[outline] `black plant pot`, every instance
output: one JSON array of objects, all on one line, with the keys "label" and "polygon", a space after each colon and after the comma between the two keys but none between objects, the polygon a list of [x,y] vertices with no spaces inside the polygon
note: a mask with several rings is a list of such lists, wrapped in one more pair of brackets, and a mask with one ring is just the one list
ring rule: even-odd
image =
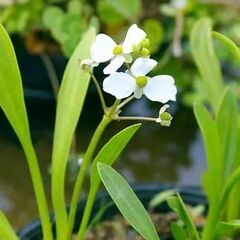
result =
[{"label": "black plant pot", "polygon": [[[151,199],[158,193],[165,190],[170,189],[177,189],[181,195],[185,203],[194,206],[201,204],[207,206],[207,201],[199,187],[180,186],[171,184],[136,184],[132,186],[135,192],[145,207],[147,208]],[[20,230],[19,229],[18,235],[21,240],[42,240],[42,236],[41,227],[40,221],[38,219],[33,221],[25,226]],[[99,211],[102,206],[102,202],[107,203],[112,201],[109,195],[105,192],[100,192],[97,196],[93,208],[92,217]],[[74,230],[77,231],[83,212],[86,201],[84,200],[79,203]],[[103,220],[110,219],[114,217],[114,216],[119,213],[117,206],[113,205],[107,209],[103,216]],[[167,212],[170,210],[166,204],[162,204],[157,210],[159,212]],[[55,232],[55,228],[53,223],[53,232]],[[54,219],[54,217],[51,218]]]}]

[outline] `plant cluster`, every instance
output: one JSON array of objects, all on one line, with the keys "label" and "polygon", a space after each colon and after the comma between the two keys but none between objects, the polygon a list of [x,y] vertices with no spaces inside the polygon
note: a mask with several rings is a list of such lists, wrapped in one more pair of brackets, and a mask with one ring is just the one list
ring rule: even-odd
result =
[{"label": "plant cluster", "polygon": [[[175,101],[177,90],[172,77],[168,75],[159,75],[152,77],[145,76],[157,65],[156,61],[150,58],[149,43],[146,33],[134,23],[129,29],[123,42],[117,45],[109,36],[102,34],[95,35],[95,31],[92,27],[84,36],[75,50],[67,66],[57,99],[57,106],[52,158],[52,197],[56,228],[56,239],[71,239],[72,235],[79,198],[88,168],[90,167],[90,186],[87,201],[82,220],[77,233],[77,239],[84,239],[89,222],[94,201],[102,179],[111,194],[112,198],[116,200],[122,214],[137,231],[147,239],[157,238],[157,233],[147,213],[139,200],[124,179],[110,167],[139,128],[141,124],[136,124],[126,128],[116,135],[95,155],[95,150],[106,127],[114,120],[126,120],[151,121],[166,127],[171,124],[172,116],[167,111],[168,105],[162,106],[157,117],[122,116],[121,113],[124,106],[135,99],[140,99],[144,94],[148,99],[164,104],[170,101]],[[51,240],[53,237],[44,188],[41,177],[36,154],[32,143],[23,95],[21,79],[13,47],[5,29],[1,26],[0,30],[1,52],[0,88],[2,93],[0,104],[17,135],[26,155],[32,179],[38,205],[44,239]],[[74,188],[69,213],[67,211],[64,186],[67,164],[72,140],[82,108],[91,77],[95,84],[104,112],[102,119],[95,132],[83,157]],[[106,105],[103,92],[98,81],[94,75],[93,68],[100,64],[110,61],[103,73],[110,75],[103,80],[103,90],[114,96],[116,100],[110,108]],[[1,220],[3,227],[2,236],[10,239],[18,239],[2,213]],[[117,178],[114,186],[108,186],[112,181],[112,176],[107,173],[111,173]],[[126,196],[119,198],[122,190]],[[8,59],[8,66],[4,63]],[[10,81],[6,82],[7,77]]]},{"label": "plant cluster", "polygon": [[[52,198],[55,217],[54,222],[56,226],[56,239],[67,240],[72,238],[74,222],[79,198],[88,168],[90,169],[90,185],[86,204],[76,238],[81,240],[85,237],[95,198],[102,181],[110,195],[122,214],[132,227],[146,240],[156,240],[160,239],[147,212],[125,179],[117,172],[111,166],[139,128],[141,124],[135,124],[126,128],[111,138],[98,153],[94,153],[105,129],[112,121],[129,120],[154,122],[163,126],[170,126],[172,118],[171,114],[167,112],[168,106],[167,102],[176,100],[177,89],[173,77],[169,75],[158,75],[151,77],[147,76],[157,65],[157,61],[150,58],[151,39],[147,38],[147,33],[135,24],[129,28],[123,41],[118,44],[109,36],[101,33],[96,35],[95,29],[91,28],[83,35],[82,39],[75,49],[66,68],[58,96],[52,156]],[[200,102],[194,103],[194,110],[204,141],[207,159],[207,169],[202,176],[202,185],[209,204],[204,229],[197,229],[190,213],[179,194],[175,190],[164,196],[170,208],[178,214],[179,221],[172,223],[171,228],[173,236],[176,240],[201,240],[233,239],[240,230],[239,211],[240,196],[238,192],[240,176],[239,147],[240,138],[238,101],[235,92],[224,82],[220,63],[214,49],[213,38],[233,56],[236,62],[240,62],[240,50],[234,42],[220,33],[212,31],[212,24],[209,19],[203,18],[196,23],[191,32],[190,41],[191,51],[195,62],[199,70],[201,79],[201,90],[204,97],[200,99],[206,103],[206,107]],[[35,151],[32,142],[24,100],[21,79],[12,43],[4,27],[0,24],[0,105],[16,133],[25,153],[32,179],[42,225],[43,239],[48,240],[53,240],[52,224],[49,215],[45,192]],[[74,188],[69,211],[67,211],[64,188],[68,158],[75,129],[82,109],[91,78],[94,82],[103,108],[103,117],[97,128],[83,157]],[[163,104],[157,117],[135,116],[122,116],[122,110],[127,103],[144,96],[149,99]],[[182,15],[189,5],[184,1],[172,1],[170,6],[166,4],[162,10],[169,14],[176,13],[175,18],[181,21]],[[18,239],[3,213],[0,213],[0,237],[4,239]],[[107,64],[103,71],[106,76],[101,86],[100,81],[94,76],[94,69],[103,63]],[[116,98],[112,106],[106,106],[104,92],[108,93]],[[64,22],[70,10],[65,13],[52,9],[52,13],[61,15],[60,20]],[[178,41],[172,50],[175,56],[179,56],[182,51]],[[57,37],[61,30],[52,28]],[[129,12],[124,12],[124,4],[121,10],[126,17]],[[111,1],[113,6],[119,1]],[[136,8],[137,3],[133,1]],[[125,4],[125,0],[120,3]]]}]

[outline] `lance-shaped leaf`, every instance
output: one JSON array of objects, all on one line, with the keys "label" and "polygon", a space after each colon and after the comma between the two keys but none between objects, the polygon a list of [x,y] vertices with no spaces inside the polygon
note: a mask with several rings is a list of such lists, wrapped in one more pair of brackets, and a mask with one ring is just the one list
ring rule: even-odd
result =
[{"label": "lance-shaped leaf", "polygon": [[222,97],[224,90],[224,85],[223,81],[219,62],[214,52],[212,40],[212,25],[211,20],[207,18],[203,18],[198,21],[195,25],[191,33],[191,50],[195,61],[201,75],[204,86],[206,92],[206,96],[209,96],[208,101],[211,105],[212,109],[216,112],[219,103]]},{"label": "lance-shaped leaf", "polygon": [[101,182],[97,169],[97,163],[100,162],[107,164],[111,166],[126,146],[130,140],[142,124],[136,124],[126,128],[111,138],[109,142],[106,144],[104,146],[98,154],[93,163],[91,168],[90,177],[90,189],[85,209],[84,214],[82,219],[80,231],[83,236],[85,233],[90,216],[92,207],[94,203],[95,197],[99,188],[100,182]]},{"label": "lance-shaped leaf", "polygon": [[220,138],[216,124],[207,110],[201,103],[195,103],[194,106],[194,111],[198,124],[200,128],[204,143],[206,153],[208,170],[203,174],[204,189],[209,200],[212,204],[212,201],[218,201],[222,187],[222,173],[223,169],[222,152],[220,141]]},{"label": "lance-shaped leaf", "polygon": [[184,240],[188,239],[185,229],[176,222],[172,222],[174,223],[171,223],[171,232],[175,240]]},{"label": "lance-shaped leaf", "polygon": [[220,239],[222,237],[228,237],[233,238],[236,234],[240,232],[240,220],[233,220],[229,222],[222,222],[218,223],[218,224],[214,232],[215,232],[214,237],[215,240]]},{"label": "lance-shaped leaf", "polygon": [[97,163],[100,162],[104,163],[111,166],[126,146],[130,140],[142,124],[135,124],[131,126],[126,128],[120,132],[110,139],[110,140],[101,150],[95,159],[92,165],[91,170],[90,177],[91,187],[98,188],[98,187],[100,183],[100,178],[97,169]]},{"label": "lance-shaped leaf", "polygon": [[0,211],[0,239],[5,239],[18,240],[18,238],[15,233],[13,229],[9,223],[7,219],[3,213],[4,212]]},{"label": "lance-shaped leaf", "polygon": [[34,189],[38,205],[40,217],[42,224],[44,237],[47,239],[51,239],[51,226],[49,218],[47,203],[43,186],[40,172],[36,156],[33,145],[31,139],[28,120],[26,110],[24,99],[22,83],[20,73],[18,66],[16,57],[13,46],[9,37],[7,33],[0,23],[0,106],[3,110],[15,132],[22,146],[27,159],[29,168],[31,175]]},{"label": "lance-shaped leaf", "polygon": [[183,221],[186,226],[189,237],[189,239],[201,240],[200,239],[200,238],[196,228],[194,225],[193,221],[182,200],[179,194],[177,194],[177,196],[168,197],[167,202],[170,208],[178,214],[179,218]]},{"label": "lance-shaped leaf", "polygon": [[240,64],[240,50],[238,46],[230,39],[222,34],[218,32],[213,31],[212,33],[215,38],[219,40],[222,44],[226,46],[228,49],[233,55]]},{"label": "lance-shaped leaf", "polygon": [[123,177],[116,171],[111,167],[106,164],[99,162],[97,165],[99,174],[103,183],[111,197],[120,211],[124,217],[128,222],[144,239],[149,240],[159,240],[156,230],[147,212],[142,204],[132,189]]},{"label": "lance-shaped leaf", "polygon": [[75,50],[66,68],[58,97],[54,137],[52,160],[52,196],[54,209],[56,216],[57,236],[65,236],[67,229],[67,216],[64,192],[64,188],[66,168],[72,140],[83,105],[90,80],[90,75],[82,71],[79,65],[79,61],[90,57],[90,47],[95,38],[95,31],[92,27],[84,36]]},{"label": "lance-shaped leaf", "polygon": [[225,180],[230,174],[232,170],[235,163],[235,157],[237,152],[238,136],[238,110],[237,101],[233,93],[230,89],[226,89],[223,99],[221,103],[217,114],[217,119],[216,117],[218,131],[220,136],[224,162],[223,163],[223,176]]}]

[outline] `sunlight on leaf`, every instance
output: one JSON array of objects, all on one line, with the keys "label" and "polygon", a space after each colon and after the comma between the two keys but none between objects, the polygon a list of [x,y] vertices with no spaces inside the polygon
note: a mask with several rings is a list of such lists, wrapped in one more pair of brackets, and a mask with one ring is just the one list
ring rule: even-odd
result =
[{"label": "sunlight on leaf", "polygon": [[66,68],[58,97],[54,138],[52,158],[52,192],[53,204],[57,221],[57,229],[59,236],[67,232],[67,216],[64,192],[64,188],[66,168],[72,140],[83,105],[90,80],[90,75],[82,71],[79,65],[79,59],[87,59],[90,55],[90,47],[95,38],[95,31],[92,27],[84,36],[82,40],[76,48]]}]

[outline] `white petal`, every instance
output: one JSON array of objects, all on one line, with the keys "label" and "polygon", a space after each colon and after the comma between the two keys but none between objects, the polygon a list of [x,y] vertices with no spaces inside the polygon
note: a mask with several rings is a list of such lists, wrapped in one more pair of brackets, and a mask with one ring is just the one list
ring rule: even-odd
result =
[{"label": "white petal", "polygon": [[129,29],[126,35],[126,37],[124,41],[122,47],[123,45],[123,52],[126,53],[131,53],[134,45],[138,45],[146,36],[146,33],[135,24],[133,24]]},{"label": "white petal", "polygon": [[116,45],[116,43],[108,36],[104,34],[98,34],[94,43],[92,44],[91,49],[91,55],[92,59],[96,62],[105,62],[109,60],[114,56],[113,54],[113,50]]},{"label": "white petal", "polygon": [[116,72],[104,79],[103,84],[103,90],[108,93],[114,96],[118,99],[122,99],[127,97],[131,95],[136,87],[135,80],[133,77],[128,74],[121,72]]},{"label": "white petal", "polygon": [[176,97],[177,89],[175,85],[174,84],[174,80],[171,76],[167,75],[159,75],[149,79],[147,84],[144,89],[144,93],[150,100],[165,103],[169,101],[169,100],[176,101]]},{"label": "white petal", "polygon": [[104,68],[104,71],[103,69],[104,74],[111,74],[115,72],[121,67],[125,60],[125,57],[121,55],[114,57],[110,63]]},{"label": "white petal", "polygon": [[131,71],[133,75],[137,77],[138,76],[144,76],[148,73],[157,65],[157,61],[154,60],[149,58],[137,58],[131,67]]}]

